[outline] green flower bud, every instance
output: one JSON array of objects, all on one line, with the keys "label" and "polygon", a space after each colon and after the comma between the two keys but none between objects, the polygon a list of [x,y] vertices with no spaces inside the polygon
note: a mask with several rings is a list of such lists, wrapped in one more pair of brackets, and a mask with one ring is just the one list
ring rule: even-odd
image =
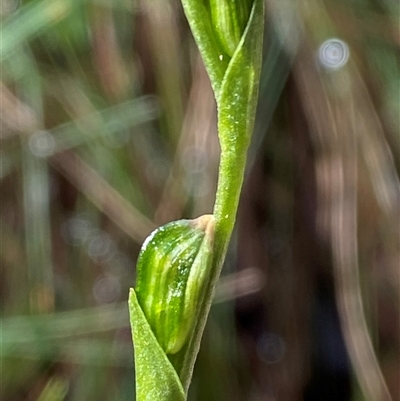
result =
[{"label": "green flower bud", "polygon": [[253,1],[251,0],[210,0],[211,16],[215,32],[221,45],[223,50],[228,56],[232,57],[239,43],[248,22]]},{"label": "green flower bud", "polygon": [[210,215],[205,215],[195,220],[181,220],[170,223],[155,230],[146,240],[142,247],[137,264],[137,276],[136,291],[139,303],[159,343],[167,354],[177,353],[184,345],[193,326],[197,313],[197,309],[204,284],[207,280],[214,233],[214,217]]}]

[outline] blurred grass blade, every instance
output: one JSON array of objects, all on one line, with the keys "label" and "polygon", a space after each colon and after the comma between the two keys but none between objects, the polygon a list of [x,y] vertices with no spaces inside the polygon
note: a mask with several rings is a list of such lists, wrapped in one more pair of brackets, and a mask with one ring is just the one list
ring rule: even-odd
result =
[{"label": "blurred grass blade", "polygon": [[0,42],[0,61],[6,57],[16,48],[18,48],[30,40],[40,32],[64,18],[70,13],[73,7],[80,3],[81,0],[44,0],[40,1],[33,1],[14,13],[3,25],[0,34],[2,39]]},{"label": "blurred grass blade", "polygon": [[24,194],[25,224],[26,230],[25,235],[26,243],[27,261],[29,268],[30,292],[30,298],[31,310],[36,313],[39,312],[47,312],[52,310],[54,306],[54,292],[53,271],[51,253],[51,236],[49,207],[50,199],[50,177],[47,162],[34,156],[26,149],[22,160],[24,179]]},{"label": "blurred grass blade", "polygon": [[59,170],[64,176],[78,188],[105,214],[117,225],[136,241],[142,242],[146,237],[154,228],[153,223],[148,219],[138,210],[119,192],[105,180],[80,157],[71,151],[66,151],[53,156],[51,160],[53,166]]},{"label": "blurred grass blade", "polygon": [[37,316],[20,316],[7,318],[3,318],[1,322],[2,344],[3,348],[38,342],[46,342],[53,339],[64,339],[68,337],[90,335],[118,329],[126,327],[128,315],[126,302],[113,305],[108,305],[97,307]]},{"label": "blurred grass blade", "polygon": [[68,390],[68,382],[62,378],[52,377],[47,383],[45,387],[39,396],[37,401],[60,401],[64,400],[67,394]]},{"label": "blurred grass blade", "polygon": [[123,128],[132,127],[156,119],[159,115],[159,111],[156,99],[154,97],[144,96],[97,112],[88,116],[68,122],[49,131],[53,135],[55,142],[54,153],[58,152],[82,145],[90,140],[108,137],[111,137]]},{"label": "blurred grass blade", "polygon": [[[23,147],[22,169],[23,179],[23,193],[25,228],[26,256],[28,266],[30,309],[34,313],[39,313],[52,311],[54,307],[54,277],[51,247],[52,243],[50,221],[50,176],[47,162],[35,155],[28,143],[25,143]],[[24,53],[31,64],[31,72],[29,76],[25,76],[20,80],[17,90],[23,100],[34,111],[40,125],[42,125],[44,111],[43,102],[42,80],[31,55],[29,49]]]},{"label": "blurred grass blade", "polygon": [[259,96],[254,132],[248,153],[247,171],[249,171],[261,147],[265,137],[267,136],[266,141],[268,141],[267,148],[272,148],[274,139],[271,135],[266,136],[278,104],[279,100],[287,82],[292,64],[285,52],[282,43],[270,28],[266,35],[269,39],[269,43],[266,51],[266,55],[262,65],[260,81]]},{"label": "blurred grass blade", "polygon": [[[103,366],[110,366],[127,367],[132,368],[133,364],[132,351],[132,344],[127,341],[115,341],[111,347],[110,338],[99,340],[95,338],[87,339],[86,338],[72,339],[67,338],[60,341],[57,339],[53,340],[49,339],[44,342],[20,344],[12,347],[3,347],[2,352],[2,358],[17,358],[25,361],[30,360],[36,361],[41,360],[56,362],[71,363],[80,365]],[[7,372],[8,376],[11,373]]]}]

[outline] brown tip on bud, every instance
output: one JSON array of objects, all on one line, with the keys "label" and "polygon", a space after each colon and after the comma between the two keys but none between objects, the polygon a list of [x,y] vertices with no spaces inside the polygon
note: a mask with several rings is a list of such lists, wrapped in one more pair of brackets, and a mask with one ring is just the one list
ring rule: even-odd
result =
[{"label": "brown tip on bud", "polygon": [[211,214],[207,214],[201,216],[196,219],[192,220],[191,223],[192,227],[200,230],[203,231],[211,243],[213,242],[215,227],[215,219],[213,215]]}]

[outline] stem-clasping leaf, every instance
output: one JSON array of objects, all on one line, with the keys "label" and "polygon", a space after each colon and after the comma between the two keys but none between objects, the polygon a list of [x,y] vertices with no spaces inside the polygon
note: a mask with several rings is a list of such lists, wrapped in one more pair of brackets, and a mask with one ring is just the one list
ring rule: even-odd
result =
[{"label": "stem-clasping leaf", "polygon": [[129,297],[129,304],[130,320],[135,353],[135,363],[136,401],[183,401],[186,399],[183,387],[177,373],[159,344],[143,313],[142,309],[138,302],[134,289],[131,289]]}]

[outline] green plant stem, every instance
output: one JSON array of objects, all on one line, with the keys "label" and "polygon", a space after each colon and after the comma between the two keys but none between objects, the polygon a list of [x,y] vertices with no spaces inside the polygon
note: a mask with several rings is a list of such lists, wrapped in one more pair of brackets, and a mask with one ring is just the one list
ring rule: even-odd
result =
[{"label": "green plant stem", "polygon": [[[187,393],[190,383],[195,362],[198,353],[203,332],[211,306],[216,283],[220,275],[234,225],[244,175],[244,171],[246,160],[246,150],[239,156],[232,152],[221,154],[219,182],[214,210],[214,214],[216,219],[215,240],[213,250],[212,267],[208,284],[203,294],[202,301],[202,306],[199,312],[190,343],[184,352],[184,357],[183,362],[179,361],[179,357],[172,357],[171,361],[177,370],[185,392]],[[235,170],[235,174],[231,173]]]},{"label": "green plant stem", "polygon": [[[201,280],[201,288],[197,301],[193,305],[194,323],[190,330],[187,341],[177,353],[160,353],[161,348],[155,337],[149,336],[152,331],[143,314],[132,291],[130,299],[130,307],[134,341],[137,371],[142,373],[137,376],[137,382],[140,386],[140,401],[154,400],[149,395],[149,389],[158,394],[160,389],[154,384],[154,369],[161,369],[166,379],[170,380],[179,391],[179,396],[186,398],[201,340],[211,306],[217,281],[220,275],[234,226],[245,170],[247,153],[253,129],[257,99],[261,62],[264,19],[264,0],[253,0],[246,27],[232,54],[226,54],[218,45],[206,1],[196,0],[182,0],[193,33],[201,53],[213,87],[218,109],[218,132],[221,149],[221,154],[218,185],[214,208],[215,230],[213,234],[212,254],[203,261],[202,269],[211,273]],[[236,43],[237,37],[221,29],[220,38],[227,39],[227,44]],[[170,397],[167,388],[156,401],[177,401]],[[155,255],[159,254],[160,248],[158,243],[153,243]],[[242,21],[240,12],[232,22],[238,24]],[[156,359],[152,363],[153,367],[145,368],[151,359]],[[142,322],[144,327],[139,328],[135,321]],[[175,383],[176,373],[179,377],[180,383]],[[147,342],[151,337],[154,341],[152,345]],[[148,333],[147,337],[143,335],[145,329]],[[217,12],[216,19],[221,16]],[[155,257],[153,265],[158,261]]]},{"label": "green plant stem", "polygon": [[214,253],[213,258],[213,273],[219,277],[226,254],[235,222],[240,195],[244,176],[244,172],[246,161],[246,151],[241,154],[226,153],[221,155],[220,168],[220,175],[216,197],[216,202],[214,208],[214,216],[216,220],[215,233]]},{"label": "green plant stem", "polygon": [[[248,148],[254,124],[260,69],[261,64],[263,21],[263,1],[256,0],[252,12],[252,25],[247,27],[253,29],[253,38],[244,34],[243,39],[244,43],[248,45],[248,49],[234,55],[227,69],[217,97],[218,115],[218,130],[221,147],[221,154],[218,185],[214,207],[215,229],[212,263],[209,280],[202,295],[201,303],[194,328],[188,345],[182,352],[182,358],[178,355],[170,359],[178,373],[184,389],[187,394],[200,343],[210,309],[216,284],[219,278],[223,265],[236,218],[237,211],[244,175]],[[245,45],[241,49],[247,49]]]}]

